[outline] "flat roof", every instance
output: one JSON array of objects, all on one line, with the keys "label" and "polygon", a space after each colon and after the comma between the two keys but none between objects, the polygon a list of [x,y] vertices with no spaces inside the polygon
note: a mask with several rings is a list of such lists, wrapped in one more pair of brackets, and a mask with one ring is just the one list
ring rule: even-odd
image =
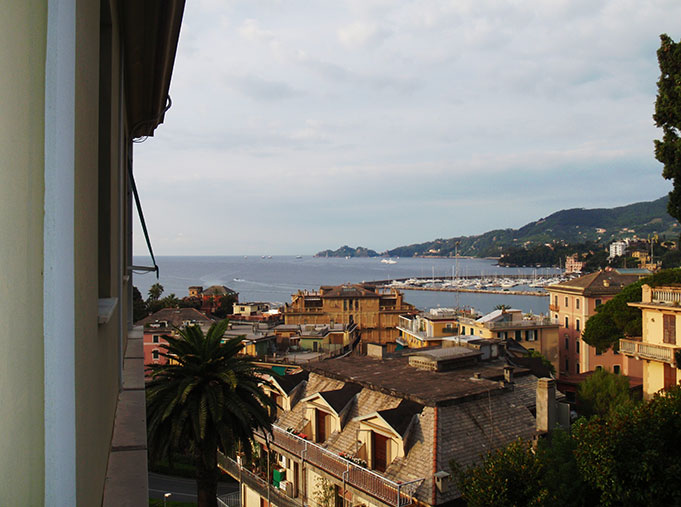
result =
[{"label": "flat roof", "polygon": [[[408,357],[416,355],[433,355],[433,349],[425,353],[417,353],[401,356],[391,356],[381,359],[365,356],[351,356],[330,360],[309,363],[303,367],[315,373],[346,382],[353,382],[381,392],[431,406],[453,404],[460,400],[490,392],[503,390],[503,368],[506,364],[504,360],[482,361],[475,365],[442,372],[424,370],[408,365]],[[529,375],[530,370],[515,367],[515,376]],[[476,373],[481,374],[479,379],[473,378]]]}]

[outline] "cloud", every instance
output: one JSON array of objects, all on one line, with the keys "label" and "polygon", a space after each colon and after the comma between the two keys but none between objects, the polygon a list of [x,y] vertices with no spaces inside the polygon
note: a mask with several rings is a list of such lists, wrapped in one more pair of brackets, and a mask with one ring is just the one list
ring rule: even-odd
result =
[{"label": "cloud", "polygon": [[253,75],[246,75],[242,76],[227,76],[225,80],[226,85],[255,100],[266,101],[280,100],[303,96],[304,92],[295,88],[284,82],[274,81],[266,79]]},{"label": "cloud", "polygon": [[389,31],[378,27],[375,23],[356,21],[349,25],[338,28],[338,38],[341,43],[348,48],[355,49],[365,48],[369,46],[375,46],[379,44],[389,35]]}]

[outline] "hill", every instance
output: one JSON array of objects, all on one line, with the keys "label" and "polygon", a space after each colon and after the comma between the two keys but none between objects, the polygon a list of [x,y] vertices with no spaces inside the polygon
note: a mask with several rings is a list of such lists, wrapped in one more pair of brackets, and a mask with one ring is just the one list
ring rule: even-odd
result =
[{"label": "hill", "polygon": [[325,250],[317,253],[314,257],[376,257],[379,255],[376,251],[368,249],[364,247],[359,246],[356,248],[352,248],[346,245],[345,245],[336,250]]},{"label": "hill", "polygon": [[403,246],[388,250],[387,254],[391,256],[409,257],[414,256],[454,256],[458,245],[458,254],[477,257],[498,256],[503,249],[508,248],[558,242],[575,243],[596,242],[606,244],[621,238],[635,236],[645,238],[650,234],[657,234],[661,237],[676,238],[681,231],[678,222],[666,212],[667,196],[654,201],[637,203],[609,209],[605,208],[591,209],[577,208],[559,211],[517,229],[503,229],[490,231],[480,235],[438,239],[428,242]]}]

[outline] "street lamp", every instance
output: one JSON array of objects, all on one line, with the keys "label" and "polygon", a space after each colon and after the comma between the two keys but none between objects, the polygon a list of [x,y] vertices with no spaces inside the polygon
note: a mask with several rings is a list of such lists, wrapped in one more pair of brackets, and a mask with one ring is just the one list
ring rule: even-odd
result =
[{"label": "street lamp", "polygon": [[164,498],[163,503],[164,507],[168,506],[167,505],[167,502],[168,498],[172,496],[172,493],[169,492],[164,494]]}]

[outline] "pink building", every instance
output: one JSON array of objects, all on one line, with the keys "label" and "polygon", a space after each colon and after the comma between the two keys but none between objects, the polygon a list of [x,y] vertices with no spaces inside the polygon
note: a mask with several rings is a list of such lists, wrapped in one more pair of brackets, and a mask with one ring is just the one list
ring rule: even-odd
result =
[{"label": "pink building", "polygon": [[643,370],[641,362],[633,358],[625,356],[611,349],[599,354],[595,348],[585,343],[581,337],[587,320],[596,313],[596,308],[610,300],[626,286],[649,274],[647,270],[619,270],[609,269],[586,275],[564,282],[546,287],[550,297],[549,308],[551,316],[559,321],[559,376],[573,375],[601,368],[617,373],[640,378]]},{"label": "pink building", "polygon": [[167,360],[159,354],[163,351],[159,346],[167,342],[164,338],[165,335],[176,335],[178,330],[188,325],[200,325],[206,332],[214,321],[197,310],[193,308],[164,308],[141,320],[136,324],[144,326],[143,340],[144,356],[144,365],[155,363],[165,364]]}]

